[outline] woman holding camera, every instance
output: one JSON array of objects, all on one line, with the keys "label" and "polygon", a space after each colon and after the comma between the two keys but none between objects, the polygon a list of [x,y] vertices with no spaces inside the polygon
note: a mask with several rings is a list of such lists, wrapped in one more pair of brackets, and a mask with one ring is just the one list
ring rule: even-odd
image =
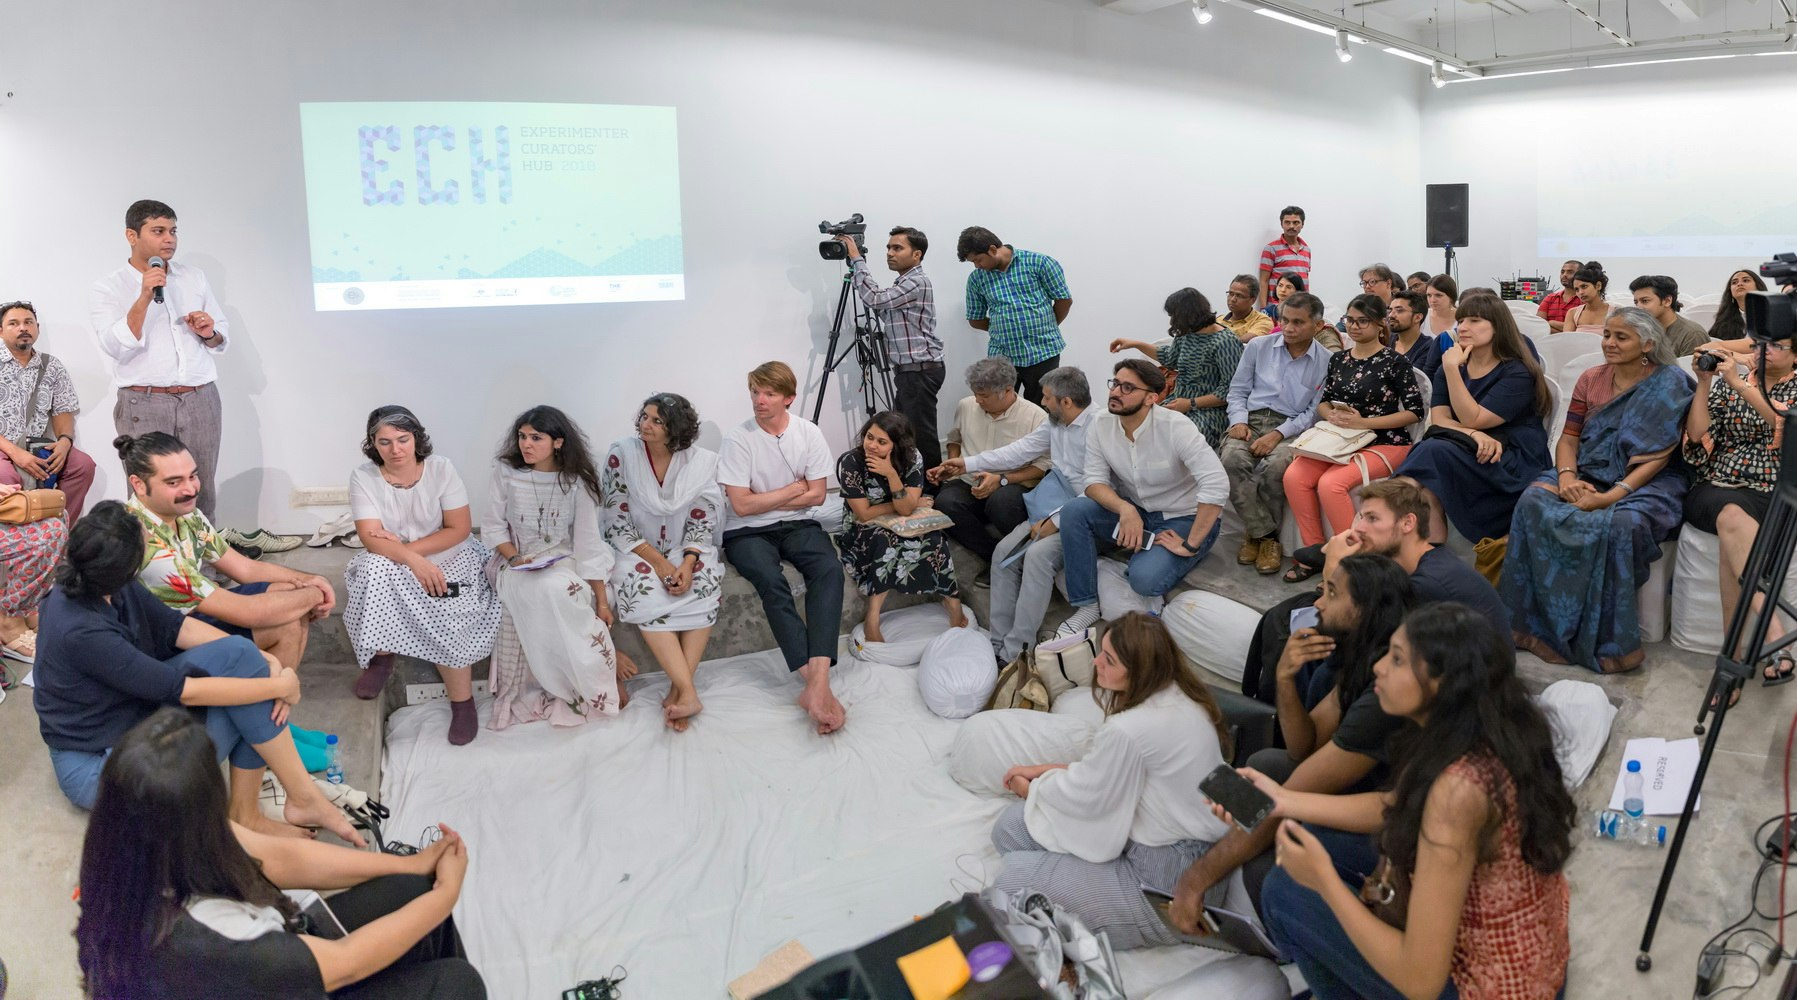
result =
[{"label": "woman holding camera", "polygon": [[362,673],[355,684],[356,697],[373,700],[383,690],[398,653],[434,663],[445,686],[452,715],[447,738],[454,745],[468,744],[479,730],[469,667],[491,652],[502,614],[499,601],[484,572],[491,551],[473,536],[468,494],[459,473],[447,459],[433,454],[430,436],[415,415],[404,406],[390,405],[377,408],[368,417],[362,451],[369,460],[352,472],[349,495],[356,532],[367,551],[354,557],[344,571],[348,593],[343,619]]},{"label": "woman holding camera", "polygon": [[[1719,536],[1719,581],[1724,621],[1731,621],[1741,594],[1740,581],[1761,522],[1768,509],[1780,466],[1779,446],[1783,412],[1797,402],[1797,380],[1791,339],[1766,343],[1762,366],[1756,351],[1753,371],[1741,374],[1731,345],[1712,341],[1698,349],[1693,363],[1699,390],[1685,423],[1684,455],[1695,476],[1684,506],[1685,523]],[[1792,654],[1787,651],[1766,667],[1762,682],[1769,686],[1786,683],[1795,677]],[[1776,614],[1768,625],[1768,639],[1780,637],[1785,630]],[[1760,392],[1761,375],[1766,389]]]}]

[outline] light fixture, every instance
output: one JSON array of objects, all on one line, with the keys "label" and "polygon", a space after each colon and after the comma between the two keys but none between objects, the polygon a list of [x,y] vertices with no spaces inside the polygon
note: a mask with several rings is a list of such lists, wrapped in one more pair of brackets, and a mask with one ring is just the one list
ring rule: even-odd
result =
[{"label": "light fixture", "polygon": [[1348,48],[1348,35],[1346,31],[1338,29],[1335,33],[1335,50],[1338,60],[1343,63],[1351,61],[1353,57]]},{"label": "light fixture", "polygon": [[1430,80],[1434,87],[1438,89],[1445,87],[1446,82],[1443,65],[1439,59],[1432,62],[1430,72]]},{"label": "light fixture", "polygon": [[1340,33],[1321,24],[1310,21],[1269,8],[1263,7],[1256,7],[1255,13],[1262,15],[1305,30],[1327,35],[1335,35]]},{"label": "light fixture", "polygon": [[1209,8],[1209,0],[1193,0],[1193,16],[1199,25],[1205,25],[1211,22],[1213,15]]}]

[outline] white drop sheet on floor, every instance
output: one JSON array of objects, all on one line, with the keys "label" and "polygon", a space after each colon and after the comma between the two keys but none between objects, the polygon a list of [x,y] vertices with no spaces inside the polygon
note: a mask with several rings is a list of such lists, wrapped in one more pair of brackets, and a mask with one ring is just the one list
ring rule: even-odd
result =
[{"label": "white drop sheet on floor", "polygon": [[[846,730],[826,738],[815,734],[795,702],[799,682],[771,652],[705,663],[698,674],[705,710],[686,734],[665,731],[658,706],[668,682],[659,672],[631,682],[632,702],[618,717],[564,730],[540,722],[497,732],[485,728],[488,704],[481,698],[482,728],[475,742],[460,748],[447,744],[448,705],[441,702],[401,709],[389,719],[382,799],[394,812],[387,835],[411,843],[427,825],[444,821],[467,837],[472,867],[454,918],[494,1000],[537,1000],[622,966],[629,972],[623,995],[648,1000],[724,997],[727,983],[791,938],[819,957],[860,945],[980,885],[999,869],[989,830],[1007,800],[974,795],[954,783],[941,763],[960,723],[936,718],[922,705],[911,670],[845,658],[832,677],[849,716]],[[1131,998],[1212,997],[1249,962],[1191,946],[1126,953],[1120,959]]]}]

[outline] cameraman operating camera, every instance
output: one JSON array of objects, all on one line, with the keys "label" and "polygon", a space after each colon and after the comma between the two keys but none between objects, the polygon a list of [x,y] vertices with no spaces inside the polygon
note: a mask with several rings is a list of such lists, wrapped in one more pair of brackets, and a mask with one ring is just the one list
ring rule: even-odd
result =
[{"label": "cameraman operating camera", "polygon": [[890,288],[881,288],[875,281],[857,243],[852,235],[838,235],[850,261],[853,289],[864,304],[879,316],[885,331],[896,384],[896,409],[911,422],[924,468],[933,468],[941,462],[941,447],[937,424],[937,396],[945,377],[943,344],[935,331],[936,321],[932,284],[920,265],[929,245],[926,235],[917,229],[903,226],[891,229],[885,250],[887,266],[899,276]]}]

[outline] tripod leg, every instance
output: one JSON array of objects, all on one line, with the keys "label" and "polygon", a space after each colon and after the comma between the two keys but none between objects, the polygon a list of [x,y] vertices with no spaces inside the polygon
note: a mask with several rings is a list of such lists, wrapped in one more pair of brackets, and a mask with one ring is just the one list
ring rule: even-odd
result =
[{"label": "tripod leg", "polygon": [[814,405],[812,420],[814,424],[819,422],[830,374],[833,372],[847,354],[847,349],[841,358],[836,355],[836,349],[839,342],[844,317],[848,306],[851,288],[849,276],[845,275],[840,292],[830,334],[824,354],[825,364]]}]

